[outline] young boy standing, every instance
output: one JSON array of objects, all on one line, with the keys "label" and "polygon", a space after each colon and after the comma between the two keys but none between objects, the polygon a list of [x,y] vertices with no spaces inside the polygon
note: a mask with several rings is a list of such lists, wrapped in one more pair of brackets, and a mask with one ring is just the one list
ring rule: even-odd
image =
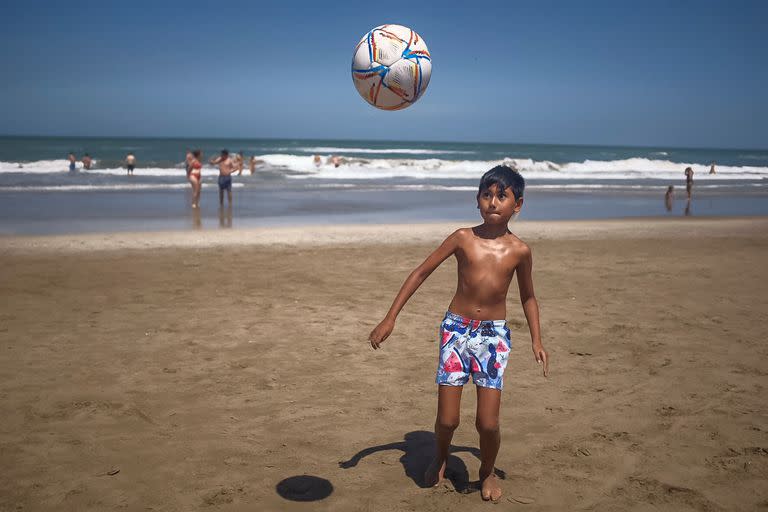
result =
[{"label": "young boy standing", "polygon": [[500,444],[499,414],[503,376],[511,344],[509,330],[506,325],[506,297],[513,275],[517,274],[521,302],[529,327],[535,360],[543,366],[544,376],[548,375],[548,357],[541,343],[538,306],[534,293],[532,278],[532,255],[529,247],[509,231],[508,223],[513,215],[519,212],[523,204],[524,179],[518,172],[504,166],[497,166],[484,174],[480,182],[477,201],[483,223],[475,227],[459,229],[452,234],[420,265],[406,279],[384,319],[370,334],[369,342],[377,350],[392,332],[397,316],[409,298],[435,269],[450,256],[455,256],[458,264],[458,285],[440,329],[440,353],[436,381],[438,385],[438,406],[435,426],[436,442],[435,457],[425,475],[425,484],[437,486],[443,478],[453,434],[459,423],[460,403],[463,387],[471,376],[477,387],[476,427],[480,438],[481,464],[479,473],[482,499],[497,501],[502,494],[494,473],[494,466]]}]

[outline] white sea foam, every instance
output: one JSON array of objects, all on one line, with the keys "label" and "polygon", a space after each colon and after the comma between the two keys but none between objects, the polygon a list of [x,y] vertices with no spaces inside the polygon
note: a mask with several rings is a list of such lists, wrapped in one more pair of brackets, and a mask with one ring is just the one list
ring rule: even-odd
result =
[{"label": "white sea foam", "polygon": [[[31,186],[0,186],[0,192],[71,192],[104,191],[152,191],[163,190],[190,189],[189,183],[161,184],[147,184],[133,183],[131,184],[109,184],[87,185],[51,185],[39,186],[35,185]],[[243,183],[232,183],[233,188],[245,187]]]},{"label": "white sea foam", "polygon": [[449,154],[474,154],[474,151],[446,150],[403,148],[385,148],[381,149],[371,148],[355,148],[333,147],[300,147],[290,148],[286,147],[276,149],[288,151],[298,151],[329,156],[326,154],[409,154],[420,155]]},{"label": "white sea foam", "polygon": [[[491,167],[503,163],[515,166],[529,179],[540,180],[554,179],[563,180],[640,180],[649,179],[680,180],[683,176],[683,170],[689,166],[694,169],[696,182],[732,180],[768,180],[768,167],[746,166],[717,166],[717,174],[711,175],[707,164],[678,163],[665,160],[634,158],[619,160],[590,160],[560,164],[549,161],[536,161],[529,159],[507,159],[490,161],[470,160],[371,158],[343,158],[343,164],[336,168],[325,159],[320,167],[315,165],[310,155],[266,154],[257,157],[266,163],[257,172],[265,168],[274,171],[286,173],[288,177],[296,179],[309,178],[343,180],[385,179],[389,178],[436,179],[476,179]],[[59,173],[66,176],[69,162],[63,160],[46,160],[24,163],[22,168],[15,162],[0,162],[0,176],[15,173],[34,175]],[[185,178],[184,168],[180,167],[141,167],[134,170],[137,176]],[[126,171],[121,167],[84,171],[78,162],[79,173],[83,175],[125,176]],[[202,170],[203,177],[214,177],[218,175],[218,169],[206,165]]]}]

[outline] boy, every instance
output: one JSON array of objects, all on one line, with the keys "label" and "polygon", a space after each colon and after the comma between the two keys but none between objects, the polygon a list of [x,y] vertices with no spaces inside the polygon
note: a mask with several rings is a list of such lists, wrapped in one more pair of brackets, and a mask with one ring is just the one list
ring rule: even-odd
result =
[{"label": "boy", "polygon": [[221,152],[220,156],[210,160],[210,164],[219,166],[220,173],[218,178],[220,206],[223,206],[223,194],[225,189],[227,192],[228,204],[232,206],[232,195],[231,191],[232,187],[232,179],[231,175],[235,170],[235,166],[229,156],[228,150],[224,149]]},{"label": "boy", "polygon": [[91,170],[92,160],[91,156],[87,153],[86,152],[82,159],[83,166],[84,170]]},{"label": "boy", "polygon": [[518,172],[504,166],[497,166],[484,174],[480,181],[477,204],[484,222],[480,225],[455,231],[406,279],[384,319],[368,336],[373,349],[378,349],[391,333],[397,316],[409,298],[435,269],[451,255],[456,257],[458,265],[458,285],[440,329],[440,354],[436,381],[438,385],[438,406],[435,426],[436,454],[425,475],[425,484],[436,487],[443,478],[453,433],[459,423],[460,403],[463,386],[471,376],[477,387],[476,425],[480,438],[481,464],[480,469],[481,495],[484,500],[498,501],[502,493],[494,474],[494,466],[500,443],[499,413],[503,375],[510,347],[510,334],[505,322],[507,291],[516,271],[521,301],[530,331],[535,360],[543,366],[544,377],[548,375],[548,358],[540,339],[539,312],[532,281],[532,256],[529,247],[509,231],[507,224],[512,216],[519,212],[523,203],[524,179]]}]

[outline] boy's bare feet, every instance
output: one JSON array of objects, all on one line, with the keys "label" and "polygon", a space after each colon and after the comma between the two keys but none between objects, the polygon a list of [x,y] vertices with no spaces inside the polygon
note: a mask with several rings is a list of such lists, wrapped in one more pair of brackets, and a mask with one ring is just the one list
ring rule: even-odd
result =
[{"label": "boy's bare feet", "polygon": [[481,476],[481,495],[483,500],[487,501],[489,500],[495,502],[499,500],[502,494],[502,491],[497,480],[495,475],[492,472],[485,477]]},{"label": "boy's bare feet", "polygon": [[446,468],[446,462],[444,459],[441,463],[437,458],[433,460],[425,473],[424,480],[425,478],[425,485],[428,487],[435,487],[439,485],[442,481],[444,477],[444,473]]}]

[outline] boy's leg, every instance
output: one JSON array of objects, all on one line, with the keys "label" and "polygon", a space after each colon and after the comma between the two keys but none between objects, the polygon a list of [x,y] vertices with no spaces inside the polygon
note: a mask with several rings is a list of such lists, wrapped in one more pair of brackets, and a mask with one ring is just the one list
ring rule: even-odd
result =
[{"label": "boy's leg", "polygon": [[227,188],[227,193],[228,203],[230,207],[232,204],[232,193],[231,188]]},{"label": "boy's leg", "polygon": [[438,385],[438,408],[435,426],[436,446],[435,457],[425,473],[425,486],[437,486],[443,478],[452,438],[454,431],[458,427],[460,418],[460,403],[463,386],[454,386]]},{"label": "boy's leg", "polygon": [[219,189],[219,198],[220,206],[223,206],[223,203],[224,191],[220,186]]},{"label": "boy's leg", "polygon": [[477,401],[476,426],[480,439],[481,463],[479,474],[482,490],[482,499],[497,501],[501,495],[501,490],[494,474],[495,461],[498,453],[500,444],[499,421],[499,416],[501,393],[499,389],[477,386]]}]

